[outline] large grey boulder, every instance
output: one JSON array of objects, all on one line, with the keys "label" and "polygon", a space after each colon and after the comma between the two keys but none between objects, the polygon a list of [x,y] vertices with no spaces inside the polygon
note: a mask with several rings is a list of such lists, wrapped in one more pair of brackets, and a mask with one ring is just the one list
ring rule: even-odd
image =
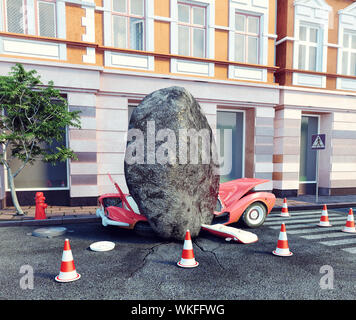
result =
[{"label": "large grey boulder", "polygon": [[125,157],[125,176],[129,191],[135,200],[142,214],[146,216],[153,229],[161,238],[183,240],[188,229],[192,237],[196,237],[199,233],[202,224],[210,224],[213,218],[213,213],[217,201],[219,185],[219,177],[215,165],[216,153],[214,137],[208,122],[199,105],[192,95],[185,89],[181,87],[170,87],[155,91],[147,96],[133,112],[130,120],[127,145]]}]

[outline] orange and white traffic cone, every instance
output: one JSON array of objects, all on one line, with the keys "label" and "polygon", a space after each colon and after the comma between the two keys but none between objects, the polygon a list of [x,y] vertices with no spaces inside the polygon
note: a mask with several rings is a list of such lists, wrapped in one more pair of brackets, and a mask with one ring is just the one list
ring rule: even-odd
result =
[{"label": "orange and white traffic cone", "polygon": [[322,211],[321,217],[318,226],[323,227],[327,227],[332,226],[329,221],[328,217],[327,206],[324,204]]},{"label": "orange and white traffic cone", "polygon": [[286,232],[286,228],[284,223],[282,223],[276,250],[275,250],[271,252],[275,255],[282,256],[292,256],[293,254],[289,249],[287,236]]},{"label": "orange and white traffic cone", "polygon": [[342,230],[344,232],[352,233],[356,233],[356,230],[354,221],[354,217],[352,208],[350,208],[349,211],[346,224]]},{"label": "orange and white traffic cone", "polygon": [[60,273],[55,278],[56,281],[61,282],[68,282],[78,280],[81,276],[80,274],[76,272],[76,271],[72,254],[70,246],[69,241],[68,239],[65,239],[64,247],[62,256],[62,260],[60,269]]},{"label": "orange and white traffic cone", "polygon": [[287,199],[285,198],[284,197],[283,204],[280,216],[283,217],[289,217],[290,215],[288,209],[287,203]]},{"label": "orange and white traffic cone", "polygon": [[190,232],[191,231],[187,230],[185,237],[181,260],[176,264],[179,266],[185,268],[191,268],[196,267],[200,264],[195,260],[193,249]]}]

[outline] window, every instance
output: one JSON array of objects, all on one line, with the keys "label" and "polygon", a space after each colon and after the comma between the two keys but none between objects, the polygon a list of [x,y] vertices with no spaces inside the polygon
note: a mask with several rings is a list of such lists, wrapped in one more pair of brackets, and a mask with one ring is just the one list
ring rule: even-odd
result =
[{"label": "window", "polygon": [[26,21],[25,23],[24,6],[24,0],[8,0],[5,2],[6,14],[7,30],[8,32],[17,33],[26,33],[25,29]]},{"label": "window", "polygon": [[298,68],[303,70],[316,71],[320,71],[318,66],[319,46],[319,32],[320,34],[319,28],[305,25],[300,25],[299,30],[299,40],[298,63]]},{"label": "window", "polygon": [[356,76],[356,33],[349,31],[345,31],[343,37],[342,58],[342,74]]},{"label": "window", "polygon": [[113,43],[114,47],[138,50],[144,50],[144,23],[145,19],[144,14],[144,0],[112,0],[112,9]]},{"label": "window", "polygon": [[205,58],[206,56],[206,7],[182,3],[178,3],[178,54],[186,56],[192,56],[196,57]]},{"label": "window", "polygon": [[56,25],[55,20],[56,22],[55,4],[54,2],[46,1],[37,1],[38,23],[38,34],[39,36],[50,37],[56,37]]},{"label": "window", "polygon": [[11,33],[34,34],[46,37],[57,37],[56,24],[56,15],[55,0],[34,0],[34,11],[29,9],[30,4],[25,0],[4,0],[6,11],[5,10],[6,31]]},{"label": "window", "polygon": [[235,15],[235,61],[239,62],[255,64],[259,64],[259,54],[260,32],[260,17],[256,16],[237,13]]},{"label": "window", "polygon": [[[244,112],[217,111],[217,129],[220,130],[220,134],[218,144],[218,150],[219,154],[223,159],[224,166],[231,164],[231,170],[224,175],[220,175],[220,183],[225,182],[240,178],[244,176]],[[231,130],[231,138],[225,138],[224,130]]]},{"label": "window", "polygon": [[[14,180],[15,185],[17,189],[39,189],[37,188],[49,189],[53,188],[68,189],[68,177],[67,162],[58,162],[54,165],[38,160],[33,163],[33,165],[29,164],[24,168]],[[16,159],[13,159],[10,164],[11,169],[15,172],[19,167],[23,163]],[[63,141],[61,144],[55,141],[54,141],[50,147],[53,151],[58,146],[62,145]],[[10,157],[10,152],[8,152],[7,157]]]}]

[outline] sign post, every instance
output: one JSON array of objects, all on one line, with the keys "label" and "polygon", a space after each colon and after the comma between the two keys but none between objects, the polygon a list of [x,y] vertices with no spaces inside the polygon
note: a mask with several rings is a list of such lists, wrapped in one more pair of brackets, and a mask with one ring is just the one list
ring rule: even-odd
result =
[{"label": "sign post", "polygon": [[316,134],[312,136],[311,146],[312,150],[316,150],[316,203],[318,203],[318,189],[319,181],[318,183],[319,177],[319,150],[324,150],[325,148],[326,135],[324,134]]}]

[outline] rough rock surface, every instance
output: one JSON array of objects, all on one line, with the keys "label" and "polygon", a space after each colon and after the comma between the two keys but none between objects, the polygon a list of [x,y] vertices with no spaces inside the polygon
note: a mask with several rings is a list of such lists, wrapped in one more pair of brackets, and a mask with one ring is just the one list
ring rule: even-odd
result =
[{"label": "rough rock surface", "polygon": [[[196,237],[199,233],[202,224],[211,224],[213,213],[217,200],[219,185],[219,176],[214,169],[215,143],[213,134],[207,120],[198,103],[188,91],[181,87],[170,87],[155,91],[145,97],[138,107],[133,111],[129,125],[129,131],[125,159],[125,175],[128,188],[130,193],[136,201],[141,213],[145,215],[154,231],[162,238],[170,239],[183,240],[188,229],[192,237]],[[188,132],[188,135],[195,132],[209,132],[208,141],[205,145],[202,140],[195,140],[200,142],[197,146],[192,138],[188,138],[181,133]],[[196,150],[200,156],[196,162],[193,155]],[[139,129],[143,136],[131,129]],[[187,146],[186,152],[180,152],[185,150],[183,145]],[[203,155],[210,155],[204,160]]]}]

